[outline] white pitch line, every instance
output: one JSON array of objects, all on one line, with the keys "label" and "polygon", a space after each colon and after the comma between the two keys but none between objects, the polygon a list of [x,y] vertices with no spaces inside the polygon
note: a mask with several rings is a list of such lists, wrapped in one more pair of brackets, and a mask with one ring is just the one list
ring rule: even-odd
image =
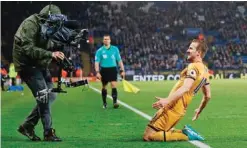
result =
[{"label": "white pitch line", "polygon": [[[151,120],[152,118],[152,117],[135,108],[119,100],[118,99],[118,103],[134,112],[139,115],[147,119],[147,120]],[[187,141],[194,145],[200,148],[211,148],[210,146],[206,144],[196,140],[192,141]],[[101,94],[101,91],[94,87],[90,85],[89,86],[90,88],[97,92]],[[109,95],[106,96],[112,100],[112,97]]]},{"label": "white pitch line", "polygon": [[194,145],[200,148],[212,148],[210,146],[200,141],[195,140],[193,141],[187,141]]}]

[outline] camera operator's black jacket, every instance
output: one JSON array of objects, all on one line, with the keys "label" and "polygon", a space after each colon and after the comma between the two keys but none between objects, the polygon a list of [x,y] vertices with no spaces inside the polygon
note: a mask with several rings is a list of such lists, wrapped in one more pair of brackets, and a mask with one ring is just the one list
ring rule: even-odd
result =
[{"label": "camera operator's black jacket", "polygon": [[22,22],[17,31],[14,38],[13,51],[13,61],[17,72],[22,70],[23,68],[28,67],[47,68],[50,63],[52,60],[52,53],[51,51],[47,51],[48,47],[48,41],[41,38],[41,24],[43,24],[47,18],[50,10],[51,15],[52,14],[61,14],[60,10],[57,6],[53,5],[48,5],[42,9],[39,14],[34,14],[29,17]]}]

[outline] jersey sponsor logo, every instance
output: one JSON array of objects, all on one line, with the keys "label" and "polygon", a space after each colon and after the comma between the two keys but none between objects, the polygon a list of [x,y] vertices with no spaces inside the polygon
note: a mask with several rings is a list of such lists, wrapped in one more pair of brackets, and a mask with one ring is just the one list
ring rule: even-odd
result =
[{"label": "jersey sponsor logo", "polygon": [[106,59],[107,57],[106,53],[105,55],[104,53],[103,58]]}]

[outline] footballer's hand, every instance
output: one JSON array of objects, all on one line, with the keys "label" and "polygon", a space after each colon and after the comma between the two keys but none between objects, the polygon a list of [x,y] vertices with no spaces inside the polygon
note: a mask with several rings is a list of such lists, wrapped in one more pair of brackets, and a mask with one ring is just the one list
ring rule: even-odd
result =
[{"label": "footballer's hand", "polygon": [[64,58],[64,53],[59,51],[54,52],[52,53],[52,57],[56,60],[63,60]]},{"label": "footballer's hand", "polygon": [[120,74],[123,80],[124,78],[125,80],[125,72],[124,71],[120,73],[122,74]]},{"label": "footballer's hand", "polygon": [[195,112],[195,114],[192,120],[193,121],[197,120],[200,114],[200,110],[198,109],[196,109]]},{"label": "footballer's hand", "polygon": [[158,109],[166,107],[170,102],[165,98],[155,97],[158,101],[153,104],[152,107],[156,109]]},{"label": "footballer's hand", "polygon": [[100,73],[98,72],[97,72],[96,76],[100,81],[102,77]]}]

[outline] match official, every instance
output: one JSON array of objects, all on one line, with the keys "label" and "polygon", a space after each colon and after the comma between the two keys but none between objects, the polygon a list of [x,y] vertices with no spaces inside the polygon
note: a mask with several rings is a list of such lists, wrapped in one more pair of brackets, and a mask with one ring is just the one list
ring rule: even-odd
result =
[{"label": "match official", "polygon": [[109,81],[111,84],[112,91],[113,105],[114,108],[118,108],[119,106],[117,102],[118,93],[117,90],[116,85],[117,87],[117,76],[118,72],[117,67],[117,63],[120,67],[120,73],[123,79],[124,78],[125,78],[124,66],[120,55],[119,50],[117,47],[110,44],[111,43],[111,39],[110,35],[104,35],[103,38],[103,46],[97,50],[95,57],[95,70],[97,74],[97,78],[101,80],[102,84],[102,89],[101,93],[103,102],[103,108],[106,109],[107,107],[106,96],[107,98],[107,90],[106,88]]}]

